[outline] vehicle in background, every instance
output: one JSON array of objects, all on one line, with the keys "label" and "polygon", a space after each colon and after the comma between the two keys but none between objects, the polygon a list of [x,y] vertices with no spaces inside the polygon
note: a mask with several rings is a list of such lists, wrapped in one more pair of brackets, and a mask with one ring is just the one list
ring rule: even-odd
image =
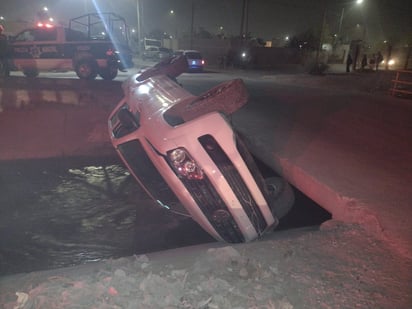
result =
[{"label": "vehicle in background", "polygon": [[157,61],[172,57],[174,55],[173,54],[172,50],[164,47],[158,47],[152,46],[147,49],[143,51],[142,55],[142,59],[145,60],[149,59],[152,60]]},{"label": "vehicle in background", "polygon": [[143,60],[152,59],[158,59],[159,47],[151,46],[144,50],[142,54],[142,58]]},{"label": "vehicle in background", "polygon": [[202,72],[204,68],[205,64],[205,61],[202,56],[200,52],[196,50],[178,50],[174,52],[174,55],[177,56],[183,55],[186,57],[188,65],[188,70],[189,72],[193,72],[197,71],[198,72]]},{"label": "vehicle in background", "polygon": [[157,56],[158,56],[157,59],[160,60],[172,57],[173,55],[173,51],[171,49],[163,47],[160,47]]},{"label": "vehicle in background", "polygon": [[[118,70],[123,71],[127,68],[133,67],[132,52],[128,44],[128,39],[124,32],[127,26],[124,19],[112,13],[103,14],[88,14],[70,20],[68,28],[45,23],[40,23],[34,27],[26,29],[11,38],[9,43],[10,55],[10,67],[12,71],[22,71],[27,77],[36,77],[41,71],[50,72],[56,72],[75,71],[80,79],[94,79],[99,74],[103,79],[112,80],[117,76]],[[120,26],[116,27],[117,22],[122,25],[124,31],[119,31]],[[112,28],[107,27],[112,24]]]},{"label": "vehicle in background", "polygon": [[143,41],[143,49],[144,51],[152,47],[156,47],[157,48],[162,47],[162,41],[157,39],[148,38],[144,38]]}]

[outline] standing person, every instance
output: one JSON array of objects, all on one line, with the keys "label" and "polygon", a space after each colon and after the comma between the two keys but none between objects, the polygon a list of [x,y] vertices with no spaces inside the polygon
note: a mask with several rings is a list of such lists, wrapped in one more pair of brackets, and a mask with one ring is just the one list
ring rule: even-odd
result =
[{"label": "standing person", "polygon": [[383,61],[383,57],[380,51],[377,54],[376,59],[376,63],[375,61],[376,68],[375,66],[376,71],[378,70],[379,66],[379,64]]},{"label": "standing person", "polygon": [[346,62],[346,72],[350,72],[350,66],[351,66],[353,62],[352,58],[350,54],[348,54]]},{"label": "standing person", "polygon": [[374,54],[372,54],[371,58],[370,56],[369,65],[370,69],[372,70],[374,69],[376,65],[375,66],[376,60],[376,55]]},{"label": "standing person", "polygon": [[0,24],[0,65],[1,63],[0,72],[0,77],[1,75],[5,76],[9,76],[9,71],[7,55],[8,55],[8,51],[7,36],[3,33],[4,29],[3,25]]},{"label": "standing person", "polygon": [[365,66],[366,67],[368,63],[367,59],[367,55],[365,54],[364,54],[361,61],[361,66],[362,70],[365,70]]}]

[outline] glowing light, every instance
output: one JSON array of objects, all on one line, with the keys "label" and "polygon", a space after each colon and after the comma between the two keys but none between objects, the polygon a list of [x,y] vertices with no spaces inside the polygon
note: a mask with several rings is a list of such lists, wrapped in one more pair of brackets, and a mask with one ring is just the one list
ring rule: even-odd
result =
[{"label": "glowing light", "polygon": [[53,25],[48,23],[46,23],[38,22],[37,25],[38,27],[43,28],[53,28]]},{"label": "glowing light", "polygon": [[[115,40],[111,30],[109,29],[111,29],[107,23],[101,10],[99,6],[98,5],[96,0],[92,0],[94,6],[108,33],[108,35],[113,43],[114,43],[116,50],[120,50],[119,45],[116,40]],[[123,55],[119,55],[120,59],[121,58],[122,62],[124,62]]]},{"label": "glowing light", "polygon": [[144,85],[140,85],[137,90],[138,92],[138,94],[148,94],[150,90],[150,87],[148,85],[142,84]]},{"label": "glowing light", "polygon": [[159,200],[156,200],[157,203],[161,206],[167,209],[169,209],[171,208],[167,205],[166,205]]}]

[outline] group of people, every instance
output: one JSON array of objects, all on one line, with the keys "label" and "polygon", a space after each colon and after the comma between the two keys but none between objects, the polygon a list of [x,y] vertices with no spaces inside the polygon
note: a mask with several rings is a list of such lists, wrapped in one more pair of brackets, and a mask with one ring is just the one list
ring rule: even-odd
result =
[{"label": "group of people", "polygon": [[[361,69],[364,70],[369,66],[370,69],[373,69],[377,71],[379,69],[379,65],[381,64],[383,60],[383,56],[380,50],[377,54],[373,54],[368,61],[368,58],[366,54],[363,55],[361,61]],[[353,64],[353,60],[350,53],[349,52],[346,62],[346,72],[350,72],[352,64]]]},{"label": "group of people", "polygon": [[7,76],[9,75],[8,56],[8,48],[7,37],[4,33],[4,26],[0,24],[0,76]]}]

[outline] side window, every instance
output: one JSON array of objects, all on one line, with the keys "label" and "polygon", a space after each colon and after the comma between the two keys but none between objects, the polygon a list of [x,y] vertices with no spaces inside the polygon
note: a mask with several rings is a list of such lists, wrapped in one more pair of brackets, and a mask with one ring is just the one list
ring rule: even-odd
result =
[{"label": "side window", "polygon": [[56,41],[57,39],[57,29],[55,28],[51,28],[53,29],[35,29],[34,32],[34,40],[37,41]]},{"label": "side window", "polygon": [[32,30],[27,30],[23,32],[22,32],[15,37],[15,40],[18,41],[32,41],[34,40],[34,36],[32,32]]},{"label": "side window", "polygon": [[25,41],[29,42],[34,41],[53,41],[57,40],[57,31],[56,27],[51,29],[29,29],[25,31],[22,32],[15,37],[15,41]]},{"label": "side window", "polygon": [[65,29],[67,41],[83,41],[87,40],[87,35],[79,31],[78,31],[71,29],[67,29],[67,28]]}]

